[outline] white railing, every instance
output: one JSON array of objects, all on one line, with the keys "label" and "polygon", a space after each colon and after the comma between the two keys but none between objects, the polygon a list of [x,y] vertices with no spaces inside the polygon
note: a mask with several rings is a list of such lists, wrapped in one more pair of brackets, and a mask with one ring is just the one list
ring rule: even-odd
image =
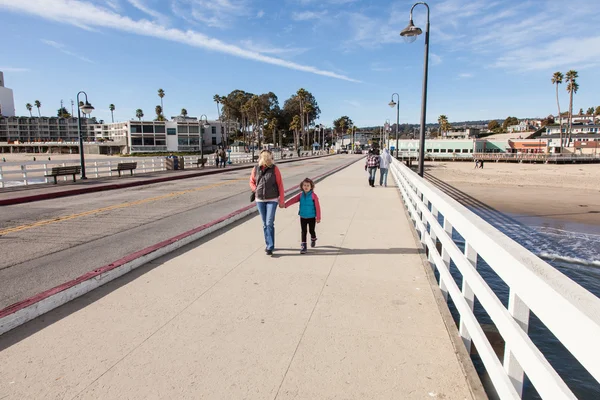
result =
[{"label": "white railing", "polygon": [[[500,399],[517,399],[521,397],[525,373],[543,399],[576,399],[574,395],[528,336],[529,316],[532,311],[594,378],[600,382],[600,299],[596,297],[517,243],[512,240],[395,159],[391,168],[406,207],[431,264],[438,270],[440,289],[446,299],[450,296],[459,313],[459,333],[467,349],[475,345]],[[505,342],[504,360],[499,360],[473,312],[474,298],[477,298],[494,323]],[[477,256],[483,259],[510,289],[507,309],[477,271]],[[462,275],[462,288],[458,287],[450,272],[451,260]],[[465,239],[465,251],[461,251],[452,238],[453,229]],[[436,247],[441,242],[441,254]],[[437,221],[441,215],[443,223]]]},{"label": "white railing", "polygon": [[[47,174],[51,173],[52,167],[65,166],[80,165],[79,159],[71,159],[73,160],[38,161],[22,163],[16,162],[9,162],[0,164],[0,188],[14,186],[38,184],[51,182],[53,178],[45,177]],[[92,160],[86,161],[86,175],[90,178],[95,178],[111,176],[117,176],[118,172],[112,170],[117,168],[118,163],[123,162],[137,162],[137,169],[133,171],[133,174],[163,171],[166,170],[166,161],[165,157],[140,158],[130,157],[125,158],[104,160]],[[70,175],[69,176],[58,177],[65,181],[71,179]]]},{"label": "white railing", "polygon": [[[38,184],[50,182],[54,179],[43,176],[50,173],[53,167],[79,165],[79,158],[69,160],[56,160],[21,162],[12,162],[0,163],[0,188],[14,186]],[[117,168],[117,164],[121,162],[138,162],[137,169],[133,171],[134,174],[163,171],[167,170],[166,157],[162,156],[158,157],[136,157],[118,158],[86,161],[86,174],[88,178],[93,178],[117,176],[118,172],[112,170]],[[227,155],[231,160],[231,164],[245,164],[253,162],[251,153],[232,153]],[[201,157],[198,155],[193,156],[180,156],[179,160],[183,159],[185,169],[198,167],[197,160]],[[274,152],[275,160],[296,158],[298,156],[292,152]],[[215,153],[203,155],[206,160],[205,166],[215,167]],[[64,181],[71,180],[70,176],[57,177]],[[255,156],[260,152],[256,151]]]}]

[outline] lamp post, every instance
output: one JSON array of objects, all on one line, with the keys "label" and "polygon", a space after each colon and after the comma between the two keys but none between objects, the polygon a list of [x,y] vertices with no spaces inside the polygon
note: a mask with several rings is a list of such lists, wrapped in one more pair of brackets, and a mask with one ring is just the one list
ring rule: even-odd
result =
[{"label": "lamp post", "polygon": [[[397,114],[396,133],[396,158],[398,158],[399,150],[399,136],[398,132],[399,128],[399,94],[397,93],[393,93],[392,96],[391,103],[390,101],[389,106],[393,108],[395,105],[397,109]],[[398,101],[394,103],[394,95],[396,95],[398,99]]]},{"label": "lamp post", "polygon": [[[385,127],[384,138],[385,146],[389,148],[389,135],[391,123],[389,119],[386,119],[385,123]],[[383,147],[382,148],[383,150]]]},{"label": "lamp post", "polygon": [[78,127],[79,143],[79,147],[81,170],[81,179],[87,179],[85,169],[84,150],[82,130],[81,117],[81,111],[85,115],[89,115],[95,109],[88,101],[87,95],[84,91],[80,91],[77,95],[77,101],[79,105],[80,103],[79,97],[82,92],[85,96],[85,103],[78,107]]},{"label": "lamp post", "polygon": [[[199,119],[199,121],[201,124],[203,120],[204,121],[204,125],[202,126],[204,129],[208,129],[210,127],[210,123],[209,125],[207,117],[205,114],[202,114]],[[202,128],[200,131],[200,142],[201,158],[201,162],[202,164],[204,159],[203,152],[203,137]]]},{"label": "lamp post", "polygon": [[420,4],[426,6],[427,10],[427,18],[425,34],[425,45],[424,68],[421,115],[420,139],[418,175],[423,177],[424,173],[425,138],[426,115],[427,93],[428,69],[429,39],[430,15],[430,9],[426,2],[417,2],[411,7],[409,24],[400,34],[406,41],[410,43],[415,41],[418,35],[422,34],[422,30],[419,28],[414,26],[412,15],[413,9]]}]

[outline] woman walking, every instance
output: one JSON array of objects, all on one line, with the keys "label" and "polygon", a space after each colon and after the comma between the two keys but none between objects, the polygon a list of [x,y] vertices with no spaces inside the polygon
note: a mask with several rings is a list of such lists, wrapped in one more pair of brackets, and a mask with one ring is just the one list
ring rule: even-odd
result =
[{"label": "woman walking", "polygon": [[263,229],[266,247],[265,250],[267,255],[273,255],[275,243],[275,236],[274,223],[276,210],[278,205],[282,208],[285,206],[285,192],[281,175],[279,169],[275,166],[272,153],[268,150],[263,150],[260,154],[257,166],[253,168],[250,178],[250,187],[254,195],[258,210],[261,216],[263,223]]}]

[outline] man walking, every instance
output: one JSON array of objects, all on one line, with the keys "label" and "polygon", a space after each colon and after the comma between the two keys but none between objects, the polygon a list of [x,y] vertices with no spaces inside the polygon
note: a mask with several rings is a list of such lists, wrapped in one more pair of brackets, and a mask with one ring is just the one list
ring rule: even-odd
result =
[{"label": "man walking", "polygon": [[385,149],[384,149],[382,154],[380,157],[380,166],[379,164],[380,172],[380,186],[384,186],[387,187],[387,179],[389,167],[392,161],[392,158],[387,148]]}]

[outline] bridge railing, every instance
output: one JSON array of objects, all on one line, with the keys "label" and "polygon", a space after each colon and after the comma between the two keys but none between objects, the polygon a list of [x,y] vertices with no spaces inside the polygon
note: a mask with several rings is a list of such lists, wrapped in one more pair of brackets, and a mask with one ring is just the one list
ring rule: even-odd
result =
[{"label": "bridge railing", "polygon": [[[459,314],[459,333],[467,349],[475,345],[494,387],[501,399],[517,399],[521,397],[525,373],[543,399],[576,399],[574,395],[530,338],[528,334],[530,312],[533,312],[594,378],[600,382],[600,300],[551,266],[512,240],[395,159],[391,168],[404,202],[430,262],[439,273],[439,287],[446,299],[450,296]],[[499,360],[473,311],[476,297],[494,323],[505,342],[504,359]],[[484,260],[510,289],[507,309],[476,269],[478,257]],[[462,288],[458,285],[449,270],[452,261],[462,276]],[[465,240],[464,253],[457,245],[451,236],[454,230]],[[438,252],[438,242],[442,248]]]}]

